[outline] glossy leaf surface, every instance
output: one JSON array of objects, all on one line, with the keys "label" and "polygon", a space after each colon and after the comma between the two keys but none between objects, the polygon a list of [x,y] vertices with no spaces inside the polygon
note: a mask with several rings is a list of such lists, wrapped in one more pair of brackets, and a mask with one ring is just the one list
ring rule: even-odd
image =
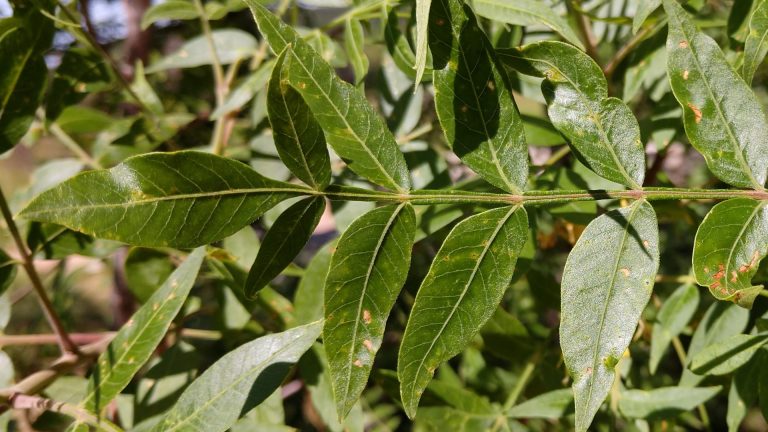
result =
[{"label": "glossy leaf surface", "polygon": [[744,53],[741,74],[747,84],[752,84],[754,73],[763,61],[768,51],[768,1],[762,0],[758,0],[757,5],[752,13],[749,23],[749,30],[745,42]]},{"label": "glossy leaf surface", "polygon": [[632,112],[621,100],[608,96],[608,89],[605,77],[601,69],[589,56],[570,45],[559,42],[544,41],[530,44],[519,49],[505,50],[500,54],[503,59],[523,73],[544,77],[542,91],[547,101],[549,117],[553,124],[568,140],[577,157],[594,172],[608,180],[638,189],[643,182],[645,173],[645,152],[641,141],[638,123]]},{"label": "glossy leaf surface", "polygon": [[98,414],[130,383],[134,376],[143,366],[165,336],[173,320],[183,305],[194,283],[205,256],[205,248],[198,248],[181,264],[122,328],[96,362],[95,368],[91,375],[87,394],[81,402],[81,406],[89,411]]},{"label": "glossy leaf surface", "polygon": [[193,431],[206,432],[224,432],[239,418],[268,397],[274,390],[278,388],[289,371],[290,366],[297,361],[312,345],[320,334],[322,323],[316,322],[282,332],[261,337],[243,345],[220,358],[187,388],[161,422],[154,428],[153,432]]},{"label": "glossy leaf surface", "polygon": [[697,231],[693,254],[693,269],[698,284],[708,287],[713,296],[721,300],[732,301],[749,309],[762,286],[753,287],[752,280],[762,259],[768,254],[768,202],[737,198],[718,203],[707,215]]},{"label": "glossy leaf surface", "polygon": [[283,65],[288,51],[284,51],[279,57],[274,67],[269,83],[267,101],[267,108],[277,151],[281,159],[294,175],[315,189],[322,189],[330,183],[331,175],[330,161],[323,131],[299,93],[289,86],[284,76],[285,70]]},{"label": "glossy leaf surface", "polygon": [[200,152],[185,151],[174,153],[152,153],[127,159],[124,163],[107,170],[90,171],[78,175],[39,195],[21,212],[21,216],[33,220],[55,223],[95,236],[145,246],[193,247],[213,242],[232,234],[284,199],[295,195],[305,188],[264,178],[241,162]]},{"label": "glossy leaf surface", "polygon": [[653,208],[647,201],[637,201],[630,206],[608,212],[591,222],[579,239],[567,259],[562,279],[560,339],[566,366],[573,379],[576,415],[576,431],[585,431],[608,393],[614,380],[615,368],[628,346],[642,312],[650,297],[659,263],[659,243],[657,219]]},{"label": "glossy leaf surface", "polygon": [[273,51],[282,52],[286,47],[290,47],[285,59],[288,70],[287,76],[290,83],[302,96],[325,133],[326,139],[340,157],[346,161],[350,169],[375,183],[394,190],[405,191],[410,188],[410,178],[404,158],[397,145],[393,136],[382,119],[354,86],[341,80],[319,54],[292,29],[254,0],[246,0],[261,31],[267,39]]},{"label": "glossy leaf surface", "polygon": [[308,242],[324,211],[326,205],[324,197],[311,197],[299,201],[284,211],[272,225],[263,239],[259,252],[251,268],[246,282],[245,295],[253,299],[259,291],[282,272],[295,258]]},{"label": "glossy leaf surface", "polygon": [[523,124],[514,101],[506,72],[496,57],[494,49],[479,26],[470,7],[458,0],[435,0],[430,12],[430,45],[433,58],[433,77],[435,88],[435,104],[438,116],[449,145],[462,161],[490,183],[509,192],[518,193],[525,187],[528,173],[528,155]]},{"label": "glossy leaf surface", "polygon": [[416,227],[416,219],[414,211],[410,203],[380,207],[356,219],[344,233],[338,242],[332,258],[325,285],[325,322],[323,332],[324,344],[329,363],[333,389],[339,415],[343,418],[356,402],[367,383],[375,355],[382,343],[387,318],[407,277],[411,256],[411,250]]},{"label": "glossy leaf surface", "polygon": [[711,171],[722,180],[734,186],[748,188],[762,188],[765,184],[768,173],[768,123],[764,113],[752,90],[732,68],[714,40],[696,28],[688,14],[675,0],[664,0],[664,7],[669,18],[669,31],[667,41],[668,60],[667,67],[672,89],[684,112],[684,122],[686,133],[691,143],[704,157]]},{"label": "glossy leaf surface", "polygon": [[565,39],[580,49],[584,48],[579,38],[565,19],[561,17],[545,2],[541,0],[473,0],[473,5],[479,15],[494,20],[510,24],[524,26],[535,24],[543,24],[561,35]]},{"label": "glossy leaf surface", "polygon": [[401,396],[406,413],[411,417],[415,416],[419,400],[438,366],[462,351],[493,314],[511,281],[517,259],[528,237],[528,221],[526,212],[523,208],[503,207],[484,212],[468,218],[456,225],[446,239],[435,257],[428,273],[418,291],[401,344],[398,360],[398,375],[401,385]]}]

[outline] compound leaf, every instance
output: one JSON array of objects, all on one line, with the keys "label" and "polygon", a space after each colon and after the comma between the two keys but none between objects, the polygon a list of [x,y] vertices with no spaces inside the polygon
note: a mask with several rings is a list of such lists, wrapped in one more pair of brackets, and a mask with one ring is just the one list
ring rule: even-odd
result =
[{"label": "compound leaf", "polygon": [[628,346],[642,312],[649,300],[659,263],[658,225],[653,206],[643,200],[624,208],[608,212],[590,223],[577,242],[567,259],[562,279],[560,340],[566,366],[573,379],[577,431],[586,431],[594,416],[606,397],[614,380],[615,368]]},{"label": "compound leaf", "polygon": [[264,336],[243,345],[223,356],[190,385],[182,394],[176,403],[159,423],[154,427],[153,432],[195,431],[204,432],[223,432],[233,425],[237,420],[268,397],[278,388],[289,372],[290,368],[312,345],[320,334],[322,323],[316,322],[279,333]]},{"label": "compound leaf", "polygon": [[751,281],[757,270],[760,262],[768,253],[768,202],[742,198],[735,198],[720,203],[713,207],[701,224],[697,232],[693,252],[693,269],[698,284],[709,287],[710,291],[717,299],[731,301],[749,309],[763,286],[753,286]]},{"label": "compound leaf", "polygon": [[250,7],[259,28],[268,41],[273,51],[278,53],[290,47],[286,55],[287,77],[291,86],[301,94],[325,133],[326,139],[340,157],[344,159],[351,170],[377,184],[401,192],[409,190],[411,185],[407,166],[394,138],[384,122],[358,89],[340,79],[329,64],[289,26],[281,21],[255,0],[245,0]]},{"label": "compound leaf", "polygon": [[715,41],[709,36],[698,30],[685,10],[674,0],[664,0],[664,7],[669,18],[669,31],[667,41],[668,62],[667,69],[673,92],[684,111],[684,126],[690,142],[704,157],[709,167],[716,176],[733,186],[762,189],[768,177],[768,123],[756,96],[744,81],[732,68]]},{"label": "compound leaf", "polygon": [[257,256],[249,272],[245,287],[245,293],[247,297],[254,298],[260,290],[281,273],[296,257],[310,239],[325,209],[325,198],[317,196],[304,199],[294,204],[283,212],[272,225],[263,240]]},{"label": "compound leaf", "polygon": [[517,109],[506,72],[496,57],[494,49],[478,24],[470,7],[458,0],[436,0],[431,9],[430,43],[433,59],[433,77],[435,88],[435,103],[438,116],[449,144],[462,161],[490,183],[509,192],[518,193],[525,187],[528,173],[528,152],[522,120]]},{"label": "compound leaf", "polygon": [[232,234],[284,199],[300,194],[305,188],[265,178],[240,162],[206,153],[190,151],[171,153],[154,153],[133,157],[110,169],[82,173],[37,196],[20,214],[27,219],[54,223],[95,236],[143,246],[195,247],[216,241]]},{"label": "compound leaf", "polygon": [[639,125],[631,110],[619,99],[608,96],[607,82],[599,66],[587,55],[573,46],[561,42],[546,41],[529,44],[519,49],[503,50],[500,54],[502,58],[523,73],[544,77],[542,91],[547,100],[549,117],[555,127],[567,138],[576,156],[595,173],[609,180],[633,188],[639,188],[643,183],[645,172],[645,154],[640,135]]},{"label": "compound leaf", "polygon": [[332,258],[325,285],[325,323],[323,333],[324,344],[330,366],[330,373],[339,416],[344,418],[357,400],[367,383],[375,355],[381,345],[388,315],[405,281],[410,263],[412,245],[416,228],[415,212],[410,204],[384,206],[367,213],[354,221],[341,237]]},{"label": "compound leaf", "polygon": [[493,314],[511,281],[517,259],[528,237],[528,220],[526,210],[516,207],[504,207],[486,211],[468,218],[456,225],[447,237],[437,254],[418,292],[403,336],[398,359],[398,373],[402,402],[409,417],[414,417],[421,396],[438,366],[462,351]]}]

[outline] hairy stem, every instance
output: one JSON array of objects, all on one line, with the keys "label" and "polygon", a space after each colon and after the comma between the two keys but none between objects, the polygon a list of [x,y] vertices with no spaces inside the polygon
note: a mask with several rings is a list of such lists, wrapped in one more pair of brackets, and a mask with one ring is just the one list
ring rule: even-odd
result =
[{"label": "hairy stem", "polygon": [[0,209],[13,239],[22,258],[22,265],[26,272],[34,289],[46,319],[57,337],[59,346],[63,353],[78,353],[78,347],[72,341],[63,326],[60,319],[53,306],[43,286],[43,283],[34,266],[34,260],[20,234],[18,228],[15,223],[2,190],[0,188]]}]

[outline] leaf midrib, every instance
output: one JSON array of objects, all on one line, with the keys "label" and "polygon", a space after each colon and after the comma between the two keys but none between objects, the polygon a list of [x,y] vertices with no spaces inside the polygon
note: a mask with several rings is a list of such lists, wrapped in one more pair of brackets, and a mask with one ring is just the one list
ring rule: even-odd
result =
[{"label": "leaf midrib", "polygon": [[310,186],[315,189],[318,189],[318,183],[310,167],[303,150],[300,145],[301,141],[297,130],[295,124],[293,116],[289,114],[291,111],[288,105],[285,97],[287,93],[283,91],[281,81],[278,84],[278,92],[280,95],[280,100],[286,112],[289,124],[296,146],[294,147],[301,158],[301,162],[311,182]]},{"label": "leaf midrib", "polygon": [[233,189],[222,191],[206,192],[182,194],[148,198],[137,200],[130,200],[118,203],[106,203],[81,205],[29,211],[23,210],[20,214],[26,217],[32,218],[50,213],[56,213],[66,211],[86,210],[105,209],[125,207],[147,204],[152,204],[157,202],[181,200],[215,198],[232,195],[252,195],[282,193],[304,193],[315,195],[315,191],[299,186],[295,188],[255,188]]},{"label": "leaf midrib", "polygon": [[[10,87],[11,91],[8,92],[3,99],[2,104],[0,107],[0,118],[1,118],[10,99],[15,90],[18,85],[19,80],[28,63],[29,59],[32,55],[32,48],[35,45],[36,41],[30,44],[30,48],[26,50],[26,54],[23,59],[23,61],[19,63],[17,70],[18,71],[13,78]],[[2,38],[5,39],[12,32],[21,30],[17,27],[10,31]]]},{"label": "leaf midrib", "polygon": [[[485,256],[492,246],[499,232],[509,218],[518,210],[519,206],[513,206],[510,210],[499,222],[493,233],[489,238],[488,243],[484,248],[477,260],[475,265],[462,292],[453,307],[448,317],[444,321],[440,329],[431,342],[429,347],[426,352],[421,358],[417,371],[417,376],[421,375],[423,366],[426,359],[430,354],[435,344],[442,334],[445,328],[465,296]],[[415,385],[416,379],[411,384],[411,400],[415,399],[414,398],[413,392],[416,387]]]},{"label": "leaf midrib", "polygon": [[[703,82],[721,120],[724,125],[729,137],[729,142],[736,150],[737,159],[740,165],[747,175],[755,190],[759,190],[763,189],[754,177],[752,170],[747,163],[742,152],[744,150],[739,146],[729,122],[726,119],[719,102],[715,97],[708,78],[702,67],[701,63],[699,62],[698,55],[691,42],[691,38],[686,31],[684,24],[674,13],[672,17],[676,20],[681,32],[692,55],[693,60],[695,64]],[[732,68],[727,63],[725,68]]]}]

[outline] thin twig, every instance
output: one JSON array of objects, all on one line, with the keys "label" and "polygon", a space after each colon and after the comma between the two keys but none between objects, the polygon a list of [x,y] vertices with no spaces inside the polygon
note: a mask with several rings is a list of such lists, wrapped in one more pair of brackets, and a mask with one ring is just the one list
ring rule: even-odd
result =
[{"label": "thin twig", "polygon": [[603,69],[604,74],[609,80],[617,68],[621,63],[638,45],[649,37],[653,35],[666,25],[667,21],[663,18],[657,25],[644,28],[636,34],[623,46],[618,50],[614,56]]},{"label": "thin twig", "polygon": [[103,168],[99,162],[94,159],[55,122],[48,127],[48,129],[61,143],[84,163],[92,168],[97,169]]},{"label": "thin twig", "polygon": [[600,63],[597,48],[597,41],[591,29],[591,23],[586,15],[582,13],[580,9],[572,4],[572,0],[568,0],[566,5],[570,13],[574,15],[578,29],[582,36],[585,45],[586,53],[597,62]]},{"label": "thin twig", "polygon": [[100,418],[86,410],[74,405],[67,403],[37,396],[27,395],[18,393],[13,395],[9,398],[8,403],[13,409],[33,409],[42,410],[60,413],[93,427],[97,430],[109,432],[123,432],[122,429],[107,420]]},{"label": "thin twig", "polygon": [[23,262],[22,265],[25,270],[36,293],[40,304],[46,318],[50,326],[57,336],[59,346],[63,353],[78,353],[77,345],[72,342],[62,324],[47,294],[40,278],[35,268],[33,258],[21,236],[8,206],[6,199],[0,188],[0,210],[6,222],[9,231],[13,238]]}]

